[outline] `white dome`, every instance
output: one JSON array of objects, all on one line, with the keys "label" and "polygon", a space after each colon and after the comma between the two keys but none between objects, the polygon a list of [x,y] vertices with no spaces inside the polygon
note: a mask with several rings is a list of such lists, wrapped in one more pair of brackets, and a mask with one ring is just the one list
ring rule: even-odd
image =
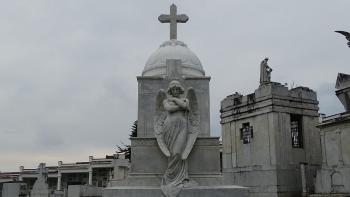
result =
[{"label": "white dome", "polygon": [[204,76],[205,74],[200,61],[196,55],[188,48],[187,48],[186,44],[180,41],[176,40],[170,40],[165,42],[151,55],[147,61],[144,69],[141,76],[162,76],[166,75],[167,70],[166,65],[166,59],[178,59],[182,61],[181,69],[181,73],[186,76]]}]

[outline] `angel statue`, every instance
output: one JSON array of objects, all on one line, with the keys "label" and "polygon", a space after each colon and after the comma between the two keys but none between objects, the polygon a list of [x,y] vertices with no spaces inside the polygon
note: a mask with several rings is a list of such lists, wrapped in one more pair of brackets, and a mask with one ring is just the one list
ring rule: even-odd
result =
[{"label": "angel statue", "polygon": [[156,101],[156,113],[154,125],[156,138],[159,146],[162,152],[168,159],[168,165],[162,179],[161,187],[163,194],[167,197],[176,197],[180,192],[183,187],[195,186],[196,182],[192,180],[189,180],[187,159],[199,133],[199,116],[197,100],[195,92],[193,88],[188,88],[186,94],[184,89],[179,81],[174,80],[169,83],[168,91],[159,90]]}]

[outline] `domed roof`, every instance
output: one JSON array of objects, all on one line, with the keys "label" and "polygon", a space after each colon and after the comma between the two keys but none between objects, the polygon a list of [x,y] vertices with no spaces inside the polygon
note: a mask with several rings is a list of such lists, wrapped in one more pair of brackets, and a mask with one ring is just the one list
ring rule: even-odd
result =
[{"label": "domed roof", "polygon": [[179,59],[182,61],[181,70],[182,75],[189,76],[204,76],[205,74],[200,61],[198,57],[188,48],[186,44],[180,41],[176,40],[170,40],[165,42],[151,55],[147,61],[141,76],[162,76],[166,75],[167,71],[166,62],[167,59]]}]

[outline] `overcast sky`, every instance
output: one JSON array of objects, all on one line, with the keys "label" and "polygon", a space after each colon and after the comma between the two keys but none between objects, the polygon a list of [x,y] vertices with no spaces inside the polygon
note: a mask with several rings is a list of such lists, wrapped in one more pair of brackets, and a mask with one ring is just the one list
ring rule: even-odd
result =
[{"label": "overcast sky", "polygon": [[[16,171],[20,165],[30,168],[36,168],[39,162],[45,162],[49,165],[56,165],[59,160],[64,162],[86,161],[89,155],[100,157],[114,153],[116,144],[129,143],[128,136],[132,124],[137,118],[137,85],[136,76],[140,76],[147,59],[169,35],[169,24],[159,24],[157,19],[158,15],[169,12],[170,0],[103,0],[62,0],[58,1],[38,0],[25,1],[21,0],[3,0],[0,5],[0,171]],[[259,63],[265,56],[270,58],[269,65],[273,68],[272,81],[305,86],[317,91],[320,104],[320,112],[330,115],[344,111],[333,91],[338,72],[350,73],[350,48],[346,47],[346,39],[333,30],[350,30],[350,0],[296,0],[292,1],[270,0],[258,1],[236,0],[175,0],[178,7],[178,13],[186,13],[190,18],[187,24],[180,24],[178,28],[178,39],[185,42],[200,58],[207,75],[211,76],[211,127],[213,135],[220,135],[219,112],[220,100],[237,91],[243,94],[249,94],[257,88],[259,81]]]}]

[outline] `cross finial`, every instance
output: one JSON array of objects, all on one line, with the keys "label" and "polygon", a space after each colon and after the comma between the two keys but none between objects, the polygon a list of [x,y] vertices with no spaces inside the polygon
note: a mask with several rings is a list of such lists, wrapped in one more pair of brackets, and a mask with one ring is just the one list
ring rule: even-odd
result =
[{"label": "cross finial", "polygon": [[177,6],[174,4],[173,3],[170,7],[170,15],[163,14],[158,17],[158,20],[162,23],[170,23],[170,39],[177,39],[177,23],[186,23],[189,19],[190,18],[186,15],[185,14],[177,15]]},{"label": "cross finial", "polygon": [[37,172],[41,175],[45,174],[46,172],[47,174],[46,165],[45,163],[40,163],[38,167]]}]

